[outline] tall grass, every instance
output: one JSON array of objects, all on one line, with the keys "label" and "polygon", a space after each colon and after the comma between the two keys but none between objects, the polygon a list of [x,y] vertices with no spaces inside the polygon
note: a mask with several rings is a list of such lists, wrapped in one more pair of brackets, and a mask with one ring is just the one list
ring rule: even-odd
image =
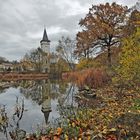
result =
[{"label": "tall grass", "polygon": [[91,88],[97,88],[102,86],[106,84],[107,84],[110,79],[107,73],[104,69],[100,68],[95,68],[97,69],[89,68],[91,69],[87,69],[82,71],[78,71],[67,74],[67,76],[70,80],[75,82],[76,83],[78,87],[82,89],[85,85]]}]

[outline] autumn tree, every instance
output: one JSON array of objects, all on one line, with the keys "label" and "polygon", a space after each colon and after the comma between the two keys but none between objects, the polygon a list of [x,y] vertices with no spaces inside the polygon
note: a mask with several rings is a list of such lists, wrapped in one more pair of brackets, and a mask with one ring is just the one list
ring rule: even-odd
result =
[{"label": "autumn tree", "polygon": [[67,72],[70,70],[69,65],[65,59],[61,58],[60,58],[57,63],[56,66],[57,71],[58,73]]},{"label": "autumn tree", "polygon": [[125,26],[127,17],[128,8],[125,6],[119,5],[115,3],[109,4],[110,3],[105,3],[107,4],[93,5],[89,10],[89,12],[83,20],[82,18],[79,24],[83,27],[83,30],[77,34],[77,46],[76,51],[75,49],[76,54],[82,54],[85,52],[89,53],[96,52],[107,51],[107,56],[108,64],[111,65],[111,48],[115,46],[118,46],[123,35],[123,30]]},{"label": "autumn tree", "polygon": [[42,70],[42,54],[43,56],[42,51],[39,47],[38,49],[35,49],[26,54],[25,55],[23,59],[21,61],[22,65],[25,70],[32,69],[34,69],[34,71],[41,72]]},{"label": "autumn tree", "polygon": [[92,40],[89,36],[88,31],[84,31],[83,29],[83,31],[78,33],[77,36],[77,47],[75,51],[74,50],[74,54],[78,57],[84,59],[82,58],[89,59],[90,58],[95,50],[95,48],[91,47],[93,42],[92,41]]},{"label": "autumn tree", "polygon": [[23,58],[23,59],[20,60],[20,64],[22,71],[26,71],[34,67],[32,62],[31,62],[29,58],[29,54],[26,53]]},{"label": "autumn tree", "polygon": [[126,36],[130,36],[132,34],[136,31],[138,26],[140,26],[140,12],[138,10],[134,9],[135,10],[132,10],[131,14],[127,23],[126,29],[125,30]]},{"label": "autumn tree", "polygon": [[117,70],[118,74],[118,79],[122,80],[120,81],[127,84],[139,84],[140,82],[140,27],[138,27],[136,31],[137,32],[135,32],[130,36],[124,39],[123,42],[122,50],[120,56],[120,64]]},{"label": "autumn tree", "polygon": [[58,44],[56,50],[59,56],[65,60],[68,64],[70,69],[73,70],[74,68],[75,59],[74,55],[75,45],[75,41],[71,39],[68,37],[66,37],[62,36],[62,37],[58,42]]}]

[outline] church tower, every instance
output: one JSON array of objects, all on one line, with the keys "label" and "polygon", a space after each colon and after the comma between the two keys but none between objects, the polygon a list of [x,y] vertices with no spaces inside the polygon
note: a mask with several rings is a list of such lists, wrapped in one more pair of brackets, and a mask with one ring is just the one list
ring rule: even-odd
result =
[{"label": "church tower", "polygon": [[40,42],[42,53],[42,59],[43,65],[42,72],[49,72],[50,70],[50,63],[49,59],[50,53],[50,40],[48,38],[47,33],[45,28],[44,30],[43,37],[41,41]]}]

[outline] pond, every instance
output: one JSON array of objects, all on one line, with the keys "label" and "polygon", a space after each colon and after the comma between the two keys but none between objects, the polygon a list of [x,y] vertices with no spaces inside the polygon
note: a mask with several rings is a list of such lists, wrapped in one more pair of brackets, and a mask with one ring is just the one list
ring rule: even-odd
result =
[{"label": "pond", "polygon": [[[39,126],[43,126],[47,124],[54,125],[56,120],[60,117],[59,107],[58,107],[60,104],[64,106],[77,106],[77,104],[75,100],[74,95],[77,91],[77,87],[73,84],[71,83],[67,83],[60,81],[40,80],[32,81],[22,80],[24,81],[20,81],[2,82],[0,84],[0,107],[4,107],[7,114],[8,120],[9,123],[7,127],[7,131],[10,131],[17,127],[29,133],[30,133],[34,132],[37,128]],[[21,117],[17,117],[13,115],[17,115],[19,114],[14,114],[18,112],[17,108],[22,113]],[[0,132],[0,137],[4,140],[4,136],[2,132]],[[23,108],[23,113],[22,111]]]}]

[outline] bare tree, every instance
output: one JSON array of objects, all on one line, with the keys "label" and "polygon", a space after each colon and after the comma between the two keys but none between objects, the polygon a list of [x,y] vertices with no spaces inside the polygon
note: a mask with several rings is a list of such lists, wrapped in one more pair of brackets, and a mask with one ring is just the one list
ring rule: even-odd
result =
[{"label": "bare tree", "polygon": [[62,37],[58,42],[57,49],[56,50],[60,57],[64,59],[68,64],[70,69],[73,70],[74,70],[74,68],[75,60],[76,60],[74,56],[74,52],[76,45],[74,40],[72,40],[68,37],[65,38],[63,35]]}]

